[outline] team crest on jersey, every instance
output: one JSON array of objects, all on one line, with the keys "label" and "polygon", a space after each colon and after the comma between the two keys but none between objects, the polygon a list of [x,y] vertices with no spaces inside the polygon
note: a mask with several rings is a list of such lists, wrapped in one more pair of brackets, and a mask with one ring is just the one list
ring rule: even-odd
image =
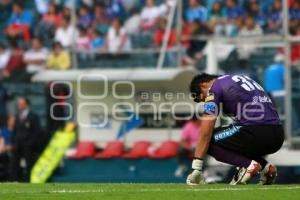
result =
[{"label": "team crest on jersey", "polygon": [[217,109],[217,105],[213,102],[208,102],[204,104],[204,111],[205,113],[214,114],[215,113]]}]

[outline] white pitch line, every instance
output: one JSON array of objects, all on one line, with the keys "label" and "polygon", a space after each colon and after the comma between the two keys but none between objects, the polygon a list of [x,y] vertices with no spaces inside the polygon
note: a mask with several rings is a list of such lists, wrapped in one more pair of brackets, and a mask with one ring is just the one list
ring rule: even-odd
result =
[{"label": "white pitch line", "polygon": [[60,190],[55,190],[49,192],[51,193],[101,193],[120,192],[141,192],[139,193],[148,192],[204,192],[213,191],[217,192],[228,191],[246,191],[265,190],[295,190],[300,189],[300,186],[294,186],[292,187],[271,187],[251,188],[202,188],[204,189],[198,188],[176,189],[142,189],[136,190],[132,189],[126,190],[108,189],[90,190],[64,190],[66,189]]}]

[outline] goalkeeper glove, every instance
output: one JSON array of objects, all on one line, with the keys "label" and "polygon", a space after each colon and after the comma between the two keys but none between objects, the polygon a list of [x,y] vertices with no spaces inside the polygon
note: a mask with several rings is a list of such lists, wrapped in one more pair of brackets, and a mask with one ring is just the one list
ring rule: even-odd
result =
[{"label": "goalkeeper glove", "polygon": [[186,181],[187,185],[194,185],[205,184],[205,181],[202,172],[203,160],[199,159],[194,159],[192,163],[192,168],[193,170],[191,174],[189,174]]}]

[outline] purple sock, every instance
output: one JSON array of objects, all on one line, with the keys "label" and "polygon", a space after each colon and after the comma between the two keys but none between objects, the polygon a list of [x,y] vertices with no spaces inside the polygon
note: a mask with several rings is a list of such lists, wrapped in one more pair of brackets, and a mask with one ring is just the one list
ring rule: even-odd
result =
[{"label": "purple sock", "polygon": [[250,165],[251,161],[251,159],[247,158],[247,157],[235,152],[223,148],[214,144],[210,144],[209,151],[208,149],[208,154],[213,157],[218,161],[232,165],[239,167],[247,167]]}]

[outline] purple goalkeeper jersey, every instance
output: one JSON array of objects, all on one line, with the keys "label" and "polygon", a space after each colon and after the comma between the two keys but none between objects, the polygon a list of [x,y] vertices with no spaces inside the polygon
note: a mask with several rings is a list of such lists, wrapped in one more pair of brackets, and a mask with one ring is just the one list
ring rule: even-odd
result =
[{"label": "purple goalkeeper jersey", "polygon": [[207,98],[205,99],[204,110],[205,114],[213,114],[218,115],[221,109],[225,115],[232,117],[235,121],[237,125],[277,125],[281,124],[278,114],[270,98],[261,86],[253,80],[247,76],[243,75],[224,75],[215,80],[212,86],[209,91]]}]

